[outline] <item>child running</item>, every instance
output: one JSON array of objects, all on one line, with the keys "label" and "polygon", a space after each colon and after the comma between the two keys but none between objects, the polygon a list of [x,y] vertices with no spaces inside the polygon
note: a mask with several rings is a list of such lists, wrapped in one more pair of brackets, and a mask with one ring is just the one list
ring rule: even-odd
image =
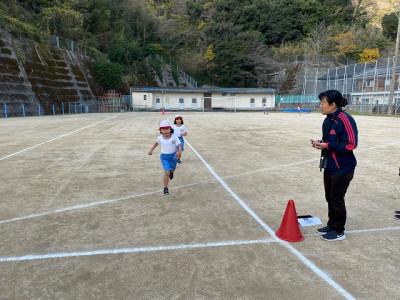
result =
[{"label": "child running", "polygon": [[161,121],[159,126],[160,134],[151,148],[148,153],[148,155],[152,155],[153,151],[157,146],[159,144],[161,144],[161,153],[160,157],[163,167],[164,171],[164,175],[163,180],[164,186],[163,195],[169,195],[168,186],[169,179],[173,179],[173,175],[176,168],[177,161],[181,155],[181,143],[177,136],[173,134],[174,132],[170,123],[168,120]]},{"label": "child running", "polygon": [[268,112],[267,107],[265,102],[263,105],[264,116],[266,113],[268,116]]},{"label": "child running", "polygon": [[[183,136],[186,136],[187,134],[186,128],[183,121],[182,115],[178,114],[175,116],[174,125],[172,125],[172,129],[173,129],[175,134],[179,139],[181,143],[181,150],[183,153],[184,149],[184,140]],[[181,161],[179,157],[177,163],[181,163]]]}]

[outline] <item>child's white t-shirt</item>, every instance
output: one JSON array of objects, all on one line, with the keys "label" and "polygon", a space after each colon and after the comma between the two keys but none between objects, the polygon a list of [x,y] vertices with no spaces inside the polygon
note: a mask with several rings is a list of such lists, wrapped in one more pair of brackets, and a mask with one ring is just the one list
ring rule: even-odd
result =
[{"label": "child's white t-shirt", "polygon": [[175,134],[171,134],[171,136],[167,139],[164,138],[163,135],[159,135],[156,140],[157,143],[161,145],[161,153],[164,154],[171,154],[177,151],[177,146],[181,144],[180,140],[178,138]]},{"label": "child's white t-shirt", "polygon": [[186,132],[186,127],[183,125],[180,126],[172,125],[173,130],[174,128],[174,133],[177,137],[181,137],[183,135],[181,134]]}]

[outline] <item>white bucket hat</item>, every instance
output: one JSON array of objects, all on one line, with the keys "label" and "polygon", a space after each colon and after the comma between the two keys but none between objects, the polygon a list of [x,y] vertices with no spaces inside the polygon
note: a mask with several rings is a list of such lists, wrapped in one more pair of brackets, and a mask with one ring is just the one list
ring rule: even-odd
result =
[{"label": "white bucket hat", "polygon": [[166,128],[171,127],[171,123],[167,120],[162,120],[159,125],[160,130],[162,128]]}]

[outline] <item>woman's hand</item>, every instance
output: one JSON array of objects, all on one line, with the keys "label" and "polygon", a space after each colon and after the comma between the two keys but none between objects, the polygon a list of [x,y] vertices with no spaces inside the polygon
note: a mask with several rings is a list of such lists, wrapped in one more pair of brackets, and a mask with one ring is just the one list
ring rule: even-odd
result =
[{"label": "woman's hand", "polygon": [[316,148],[317,149],[324,149],[326,148],[326,144],[328,143],[325,143],[320,140],[316,140],[310,139],[310,140],[312,147]]}]

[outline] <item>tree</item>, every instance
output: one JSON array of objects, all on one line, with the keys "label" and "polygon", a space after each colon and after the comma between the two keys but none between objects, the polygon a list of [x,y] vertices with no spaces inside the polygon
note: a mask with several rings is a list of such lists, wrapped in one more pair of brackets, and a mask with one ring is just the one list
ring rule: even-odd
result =
[{"label": "tree", "polygon": [[316,26],[314,31],[310,34],[307,40],[307,44],[311,51],[313,55],[317,56],[323,53],[324,53],[327,48],[329,41],[329,36],[330,32],[328,27],[326,25],[324,21]]},{"label": "tree", "polygon": [[81,33],[82,29],[83,21],[83,17],[81,13],[70,8],[67,3],[62,4],[58,1],[56,1],[55,6],[51,7],[45,8],[41,11],[42,23],[46,29],[51,34],[73,39]]},{"label": "tree", "polygon": [[397,32],[398,22],[399,20],[396,14],[394,13],[390,13],[392,14],[386,15],[382,18],[382,29],[383,35],[389,38],[394,41],[395,40],[397,36]]},{"label": "tree", "polygon": [[250,57],[253,47],[253,35],[247,32],[243,32],[231,39],[223,41],[215,45],[214,44],[215,61],[215,67],[209,71],[212,75],[215,83],[222,86],[229,87],[258,87],[257,79],[254,61]]},{"label": "tree", "polygon": [[358,61],[360,63],[371,62],[376,61],[379,57],[379,49],[377,48],[373,49],[364,49],[364,51],[358,55],[360,56],[360,57]]},{"label": "tree", "polygon": [[141,48],[136,41],[128,41],[122,33],[121,33],[111,41],[108,56],[111,61],[119,64],[127,66],[131,65],[134,61],[138,61],[143,59],[143,53]]},{"label": "tree", "polygon": [[115,89],[122,84],[122,76],[123,68],[120,64],[107,62],[108,61],[99,61],[94,64],[94,70],[98,81],[100,85],[106,89]]},{"label": "tree", "polygon": [[204,57],[209,61],[213,61],[215,58],[215,54],[213,52],[213,45],[211,44],[207,46],[207,49],[205,53],[204,52]]},{"label": "tree", "polygon": [[350,56],[356,51],[357,47],[354,41],[352,32],[348,31],[348,32],[336,35],[333,39],[334,40],[336,44],[334,47],[333,55],[336,57],[341,56],[349,57]]}]

